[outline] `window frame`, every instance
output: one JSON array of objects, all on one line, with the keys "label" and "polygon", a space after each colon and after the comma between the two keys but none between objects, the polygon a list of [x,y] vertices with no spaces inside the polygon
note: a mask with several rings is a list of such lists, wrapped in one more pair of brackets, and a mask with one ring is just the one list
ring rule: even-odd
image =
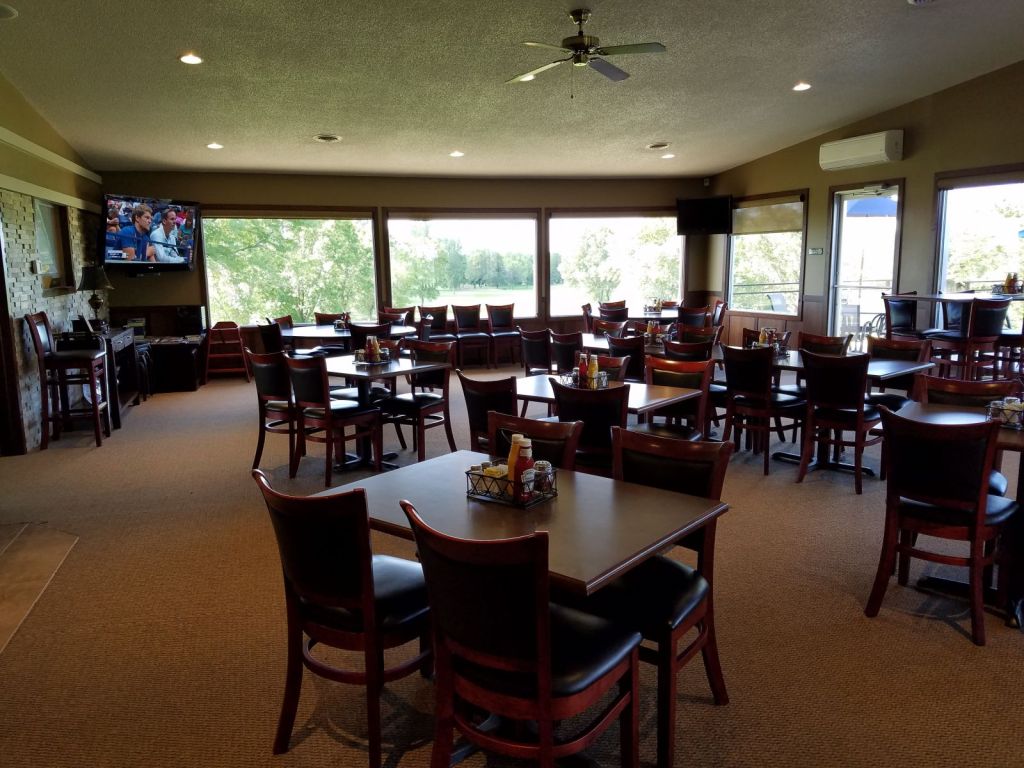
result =
[{"label": "window frame", "polygon": [[765,316],[803,321],[806,301],[806,272],[808,253],[807,239],[808,231],[808,216],[810,196],[809,188],[799,189],[733,197],[733,206],[735,211],[738,203],[747,203],[753,201],[777,200],[782,202],[789,198],[798,198],[803,207],[802,216],[800,271],[798,293],[797,312],[790,314],[739,308],[734,308],[733,295],[733,234],[727,235],[726,254],[725,283],[723,293],[729,305],[730,315],[751,316]]},{"label": "window frame", "polygon": [[541,293],[542,278],[547,276],[542,247],[546,240],[541,208],[463,208],[415,206],[411,207],[385,207],[381,209],[381,259],[387,273],[384,293],[387,303],[380,306],[393,306],[392,278],[391,274],[390,225],[391,218],[424,221],[439,219],[447,220],[484,219],[508,219],[531,220],[535,223],[534,294],[536,313],[531,315],[515,313],[514,320],[534,320],[546,316],[547,308],[543,301],[547,298]]},{"label": "window frame", "polygon": [[[52,235],[54,251],[53,257],[54,271],[44,271],[40,268],[36,273],[41,282],[42,296],[47,297],[62,295],[73,292],[77,289],[77,280],[74,270],[70,229],[70,217],[68,206],[43,198],[33,197],[32,201],[33,205],[33,250],[37,263],[39,259],[39,240],[38,235],[40,215],[40,207],[45,207],[51,210],[53,215],[49,217],[53,228]],[[53,280],[47,284],[47,279]]]},{"label": "window frame", "polygon": [[[560,321],[579,317],[579,313],[564,315],[556,315],[552,313],[550,303],[550,227],[552,218],[595,218],[603,216],[610,218],[646,218],[664,217],[676,219],[677,215],[676,205],[666,206],[592,207],[580,208],[553,207],[544,210],[544,224],[545,248],[544,252],[545,272],[545,301],[544,308],[546,321]],[[679,280],[681,300],[685,292],[686,252],[685,237],[682,236],[680,251],[680,269]]]}]

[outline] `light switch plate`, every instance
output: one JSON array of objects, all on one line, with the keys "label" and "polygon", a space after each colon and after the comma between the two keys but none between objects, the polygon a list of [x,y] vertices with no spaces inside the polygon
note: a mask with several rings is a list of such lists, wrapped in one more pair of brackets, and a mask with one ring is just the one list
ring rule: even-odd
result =
[{"label": "light switch plate", "polygon": [[821,248],[809,248],[808,251],[808,255],[814,256],[818,256],[823,255],[825,249]]}]

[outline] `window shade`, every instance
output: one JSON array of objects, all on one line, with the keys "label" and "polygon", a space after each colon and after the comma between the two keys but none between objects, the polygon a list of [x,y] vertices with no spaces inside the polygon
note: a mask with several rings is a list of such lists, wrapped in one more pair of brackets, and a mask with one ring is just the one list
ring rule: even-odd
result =
[{"label": "window shade", "polygon": [[804,203],[798,199],[773,199],[738,202],[733,212],[733,235],[778,233],[783,232],[802,232],[804,223]]}]

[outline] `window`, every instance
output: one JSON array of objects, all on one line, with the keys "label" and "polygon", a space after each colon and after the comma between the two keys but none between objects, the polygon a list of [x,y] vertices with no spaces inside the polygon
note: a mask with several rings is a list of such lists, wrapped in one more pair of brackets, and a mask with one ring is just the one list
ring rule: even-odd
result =
[{"label": "window", "polygon": [[40,277],[43,289],[53,289],[65,287],[73,287],[74,281],[73,270],[70,260],[70,242],[67,208],[39,199],[34,199],[34,210],[36,254],[39,263],[37,273]]},{"label": "window", "polygon": [[[1007,275],[1015,273],[1024,278],[1024,169],[1015,173],[984,176],[962,176],[940,180],[941,240],[939,290],[945,292],[1002,289]],[[1010,327],[1020,329],[1024,310],[1020,302],[1012,302],[1007,321]]]},{"label": "window", "polygon": [[537,251],[537,219],[534,213],[530,217],[446,215],[432,213],[428,215],[404,214],[388,216],[387,224],[390,258],[392,306],[500,304],[515,304],[516,317],[533,317],[537,315],[536,275]]},{"label": "window", "polygon": [[549,221],[550,282],[549,291],[551,316],[579,315],[582,304],[614,300],[626,300],[627,307],[640,308],[654,299],[680,300],[681,296],[682,238],[676,234],[676,219],[674,215],[643,215],[632,213],[623,215],[581,216],[555,215]]},{"label": "window", "polygon": [[730,239],[730,264],[728,298],[730,309],[795,315],[799,314],[805,226],[805,194],[786,194],[736,200],[733,221],[733,233]]},{"label": "window", "polygon": [[296,322],[313,322],[315,312],[350,312],[356,320],[377,320],[372,218],[303,219],[295,218],[206,218],[203,223],[203,239],[212,319],[250,323],[289,313]]}]

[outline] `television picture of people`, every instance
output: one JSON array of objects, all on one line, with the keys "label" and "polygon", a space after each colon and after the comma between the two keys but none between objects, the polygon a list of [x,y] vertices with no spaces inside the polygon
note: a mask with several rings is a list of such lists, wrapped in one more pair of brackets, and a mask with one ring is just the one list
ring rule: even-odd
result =
[{"label": "television picture of people", "polygon": [[106,196],[105,264],[172,265],[187,268],[191,266],[197,219],[197,205],[167,200]]}]

